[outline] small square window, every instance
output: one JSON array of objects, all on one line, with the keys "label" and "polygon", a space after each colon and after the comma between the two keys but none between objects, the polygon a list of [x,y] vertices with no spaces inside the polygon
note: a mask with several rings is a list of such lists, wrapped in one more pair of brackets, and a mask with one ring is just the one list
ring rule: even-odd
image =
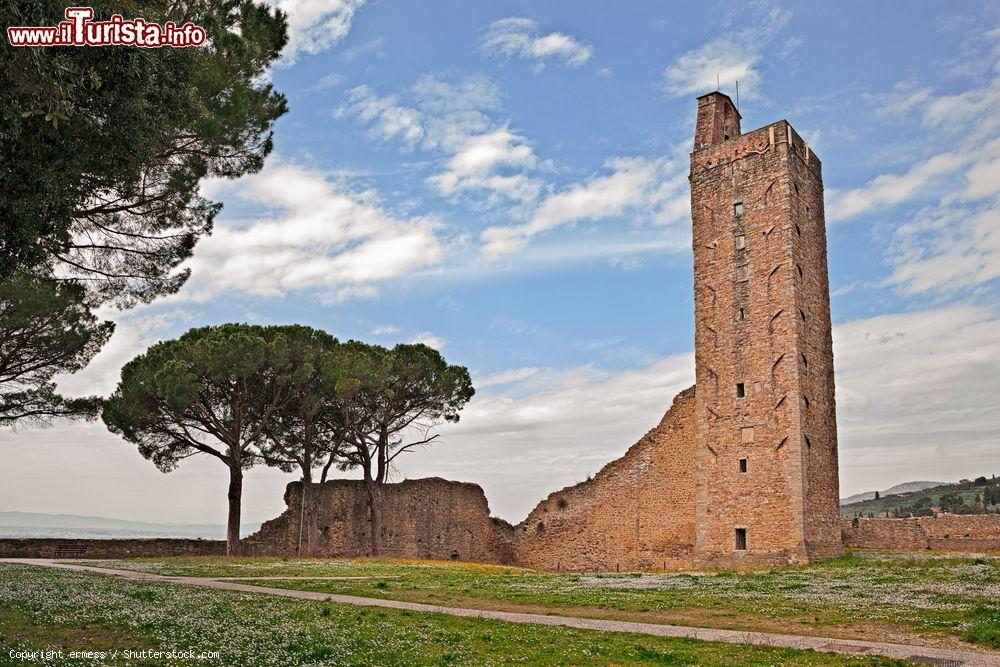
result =
[{"label": "small square window", "polygon": [[747,549],[747,532],[746,528],[735,528],[735,549],[743,551]]},{"label": "small square window", "polygon": [[744,215],[744,206],[742,202],[736,202],[733,206],[734,215],[738,217]]},{"label": "small square window", "polygon": [[745,240],[745,236],[741,234],[735,237],[735,246],[737,250],[745,249],[746,245]]},{"label": "small square window", "polygon": [[736,397],[746,397],[745,387],[744,383],[736,383]]},{"label": "small square window", "polygon": [[748,473],[748,458],[740,458],[739,461],[739,473]]}]

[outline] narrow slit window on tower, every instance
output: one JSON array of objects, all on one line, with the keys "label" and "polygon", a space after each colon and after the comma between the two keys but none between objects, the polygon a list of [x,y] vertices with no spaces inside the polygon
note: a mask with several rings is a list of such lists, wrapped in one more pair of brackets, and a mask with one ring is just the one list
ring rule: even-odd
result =
[{"label": "narrow slit window on tower", "polygon": [[739,458],[739,473],[748,473],[748,458]]},{"label": "narrow slit window on tower", "polygon": [[741,398],[746,396],[745,385],[744,383],[736,383],[736,396]]},{"label": "narrow slit window on tower", "polygon": [[742,202],[736,202],[733,206],[734,215],[738,217],[744,215],[744,206]]},{"label": "narrow slit window on tower", "polygon": [[747,550],[747,532],[746,528],[735,528],[735,550],[743,551]]},{"label": "narrow slit window on tower", "polygon": [[746,248],[745,235],[740,234],[735,237],[735,246],[737,250],[742,250]]},{"label": "narrow slit window on tower", "polygon": [[743,308],[739,308],[737,312],[737,318],[740,322],[741,321],[745,320],[745,309]]},{"label": "narrow slit window on tower", "polygon": [[797,236],[801,236],[801,229],[800,227],[796,222],[795,227],[795,228]]}]

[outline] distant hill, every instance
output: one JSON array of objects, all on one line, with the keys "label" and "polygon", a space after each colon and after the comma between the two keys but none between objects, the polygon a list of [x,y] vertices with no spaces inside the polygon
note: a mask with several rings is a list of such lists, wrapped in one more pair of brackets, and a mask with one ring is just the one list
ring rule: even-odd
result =
[{"label": "distant hill", "polygon": [[868,492],[841,499],[840,512],[844,517],[887,516],[931,515],[933,507],[950,513],[976,514],[1000,512],[996,499],[1000,494],[1000,480],[989,476],[979,476],[976,480],[951,483],[939,483],[927,481],[910,482],[892,487],[880,493],[880,498],[874,499],[874,492]]},{"label": "distant hill", "polygon": [[[946,482],[922,481],[913,481],[899,484],[879,492],[880,496],[884,496],[919,491],[947,484]],[[840,505],[845,505],[868,500],[874,499],[875,495],[875,491],[869,491],[856,494],[840,499]]]},{"label": "distant hill", "polygon": [[[0,511],[0,537],[15,538],[38,537],[78,538],[150,538],[155,537],[225,539],[225,526],[221,524],[164,524],[133,521],[103,517],[6,511]],[[261,523],[246,523],[241,526],[241,534],[247,535],[259,529]]]}]

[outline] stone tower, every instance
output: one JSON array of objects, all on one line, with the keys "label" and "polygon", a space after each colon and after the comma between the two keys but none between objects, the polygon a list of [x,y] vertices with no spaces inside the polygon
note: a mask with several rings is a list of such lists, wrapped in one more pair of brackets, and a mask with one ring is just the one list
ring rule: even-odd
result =
[{"label": "stone tower", "polygon": [[842,551],[838,505],[839,491],[832,346],[821,162],[785,120],[742,134],[739,113],[728,96],[715,92],[699,97],[694,149],[690,164],[696,327],[696,492],[694,557],[696,564],[731,566],[802,562],[836,555]]}]

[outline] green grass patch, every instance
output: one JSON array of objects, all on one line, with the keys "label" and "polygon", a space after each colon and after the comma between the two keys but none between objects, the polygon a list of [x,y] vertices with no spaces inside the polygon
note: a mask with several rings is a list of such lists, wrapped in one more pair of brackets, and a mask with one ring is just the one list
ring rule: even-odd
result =
[{"label": "green grass patch", "polygon": [[[157,650],[220,651],[219,658],[197,664],[302,666],[307,665],[494,665],[517,664],[546,665],[902,665],[898,662],[870,657],[840,656],[790,649],[736,645],[620,633],[601,632],[402,611],[336,605],[326,602],[291,600],[273,596],[206,589],[159,582],[134,581],[100,575],[0,564],[0,637],[18,647],[56,645],[110,649],[139,644]],[[111,634],[82,635],[82,628],[100,628]],[[120,664],[124,661],[107,660],[99,664]]]},{"label": "green grass patch", "polygon": [[202,558],[116,561],[107,565],[166,574],[217,577],[357,577],[337,580],[306,579],[260,580],[261,585],[333,593],[475,607],[540,608],[556,613],[622,618],[641,614],[650,621],[699,623],[695,610],[725,626],[758,629],[763,618],[771,629],[787,623],[793,632],[836,628],[853,632],[878,626],[905,635],[929,633],[954,636],[988,646],[997,646],[996,617],[1000,609],[1000,556],[950,553],[855,551],[825,562],[744,572],[722,571],[703,573],[548,573],[506,566],[415,561],[246,559]]}]

